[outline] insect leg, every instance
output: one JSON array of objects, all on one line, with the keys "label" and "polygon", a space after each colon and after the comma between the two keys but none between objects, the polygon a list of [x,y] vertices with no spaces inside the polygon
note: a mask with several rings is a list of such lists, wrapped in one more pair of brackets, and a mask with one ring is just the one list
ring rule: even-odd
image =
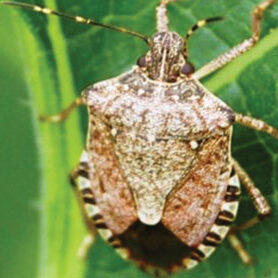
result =
[{"label": "insect leg", "polygon": [[240,180],[245,187],[255,207],[258,212],[259,216],[254,217],[249,220],[241,225],[236,227],[232,229],[232,233],[245,230],[257,224],[258,223],[267,216],[271,215],[271,208],[264,196],[256,186],[249,176],[237,161],[233,160],[233,162],[234,168]]},{"label": "insect leg", "polygon": [[193,75],[196,79],[200,79],[208,75],[213,72],[222,67],[233,60],[252,48],[256,44],[260,38],[262,18],[265,11],[270,5],[274,4],[275,0],[266,0],[260,4],[253,10],[252,23],[252,36],[248,39],[239,44],[220,56],[201,68]]},{"label": "insect leg", "polygon": [[271,209],[267,201],[260,191],[255,185],[251,179],[245,171],[240,165],[237,161],[233,160],[233,165],[236,172],[241,182],[247,190],[255,207],[258,212],[259,216],[256,216],[250,219],[246,222],[238,226],[231,228],[228,238],[231,245],[237,252],[240,257],[244,263],[248,264],[252,262],[252,258],[244,248],[242,244],[236,235],[236,233],[240,232],[249,228],[257,224],[263,219],[271,214]]},{"label": "insect leg", "polygon": [[270,215],[271,211],[271,210],[270,206],[265,198],[261,192],[255,185],[254,183],[249,176],[237,161],[233,160],[233,162],[234,168],[240,180],[245,187],[260,217],[264,217]]},{"label": "insect leg", "polygon": [[167,6],[170,2],[174,2],[178,0],[161,0],[156,9],[156,13],[157,31],[160,32],[168,32],[169,30],[169,25],[168,27],[169,22],[167,12]]},{"label": "insect leg", "polygon": [[253,129],[264,132],[272,136],[278,140],[278,129],[275,128],[263,121],[258,119],[240,114],[236,114],[235,121],[237,123]]},{"label": "insect leg", "polygon": [[94,243],[96,235],[96,231],[94,234],[90,233],[85,236],[84,237],[82,241],[79,246],[77,253],[78,258],[82,259],[86,259],[88,255],[89,251],[91,247]]},{"label": "insect leg", "polygon": [[235,250],[236,251],[243,262],[243,263],[247,264],[251,264],[253,260],[252,258],[247,251],[246,251],[238,237],[233,233],[232,233],[228,235],[228,238],[229,242],[231,245]]},{"label": "insect leg", "polygon": [[75,101],[71,103],[68,107],[59,113],[54,115],[46,116],[41,116],[38,118],[42,121],[45,121],[54,123],[58,123],[66,119],[71,113],[74,109],[84,104],[82,98],[80,97],[78,97]]}]

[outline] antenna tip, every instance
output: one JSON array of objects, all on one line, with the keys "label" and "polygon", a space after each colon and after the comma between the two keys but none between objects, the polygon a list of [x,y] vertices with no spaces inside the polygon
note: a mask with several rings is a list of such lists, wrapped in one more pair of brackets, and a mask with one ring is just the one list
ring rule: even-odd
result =
[{"label": "antenna tip", "polygon": [[19,5],[20,2],[6,1],[1,1],[0,4],[12,6],[15,6]]},{"label": "antenna tip", "polygon": [[217,17],[212,17],[207,19],[206,22],[208,23],[218,21],[224,20],[226,18],[223,16],[215,16]]}]

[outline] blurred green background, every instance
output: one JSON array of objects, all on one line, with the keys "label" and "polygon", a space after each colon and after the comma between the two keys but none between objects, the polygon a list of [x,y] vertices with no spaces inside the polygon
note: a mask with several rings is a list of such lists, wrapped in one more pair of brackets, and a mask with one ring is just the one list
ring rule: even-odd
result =
[{"label": "blurred green background", "polygon": [[[76,253],[85,231],[75,199],[67,180],[67,174],[77,163],[85,140],[87,119],[86,110],[81,109],[73,114],[67,123],[59,125],[38,123],[38,115],[55,113],[68,104],[88,85],[117,75],[128,69],[146,50],[144,43],[135,38],[105,30],[78,25],[70,22],[27,12],[14,11],[9,7],[0,6],[0,36],[1,40],[0,57],[0,207],[1,218],[0,227],[0,277],[47,278],[104,278],[140,278],[147,277],[132,264],[121,260],[111,248],[98,239],[87,261],[77,260]],[[273,216],[260,225],[245,232],[241,237],[245,245],[256,260],[252,267],[243,266],[226,241],[209,260],[190,272],[181,272],[173,277],[274,278],[278,277],[277,254],[278,241],[277,204],[278,169],[277,162],[278,142],[268,136],[240,127],[236,127],[233,142],[233,153],[269,199],[274,211]],[[249,53],[204,81],[207,86],[237,111],[259,117],[278,127],[278,4],[266,13],[263,28],[263,41]],[[182,34],[199,19],[212,16],[225,15],[225,21],[210,26],[196,33],[190,42],[191,59],[197,68],[250,35],[250,12],[259,0],[196,0],[179,2],[169,7],[172,28]],[[94,18],[103,22],[117,24],[150,35],[155,32],[154,8],[158,1],[99,0],[78,2],[72,0],[44,1],[47,6],[72,13]],[[242,201],[237,222],[241,223],[256,213],[245,193]]]},{"label": "blurred green background", "polygon": [[1,6],[0,9],[0,31],[1,45],[0,58],[1,62],[0,71],[0,102],[1,106],[0,113],[0,191],[0,212],[1,216],[0,231],[0,277],[22,277],[36,277],[38,268],[39,248],[39,233],[40,229],[39,208],[39,182],[38,151],[36,139],[34,131],[34,120],[32,116],[32,108],[30,103],[24,75],[24,64],[19,53],[19,49],[18,40],[13,25],[14,21],[14,17]]}]

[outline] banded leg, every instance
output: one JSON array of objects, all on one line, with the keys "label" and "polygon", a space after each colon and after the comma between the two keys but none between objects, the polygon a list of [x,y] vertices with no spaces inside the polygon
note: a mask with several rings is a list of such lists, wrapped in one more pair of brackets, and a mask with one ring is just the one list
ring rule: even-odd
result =
[{"label": "banded leg", "polygon": [[271,214],[271,209],[267,201],[260,191],[255,185],[251,179],[245,171],[240,165],[237,161],[233,160],[234,168],[241,182],[245,187],[255,207],[258,212],[259,216],[254,217],[242,224],[231,229],[228,238],[231,245],[237,252],[239,256],[246,265],[252,263],[252,258],[245,249],[236,234],[241,231],[245,230],[257,224],[263,219]]},{"label": "banded leg", "polygon": [[237,123],[253,129],[255,130],[264,132],[272,136],[276,139],[278,140],[278,130],[265,122],[261,120],[251,117],[236,113],[235,122]]},{"label": "banded leg", "polygon": [[56,123],[60,122],[68,118],[68,117],[74,109],[84,104],[82,98],[80,97],[78,97],[75,101],[71,103],[68,107],[59,113],[54,115],[46,116],[41,116],[38,118],[42,121],[46,121],[49,122]]},{"label": "banded leg", "polygon": [[[239,163],[234,160],[234,166],[243,184],[244,184],[259,215],[251,219],[245,223],[233,229],[237,231],[241,231],[253,226],[258,223],[266,216],[270,215],[271,209],[267,201],[248,175],[245,171],[239,164]],[[235,122],[237,123],[259,131],[262,131],[272,136],[278,140],[278,130],[261,120],[239,114],[236,114]]]},{"label": "banded leg", "polygon": [[185,268],[190,269],[196,266],[199,262],[203,261],[209,257],[213,253],[217,246],[221,243],[228,233],[231,225],[235,219],[237,214],[239,203],[239,198],[241,194],[240,183],[237,175],[233,169],[230,175],[227,190],[217,218],[203,241],[192,251],[191,255],[183,260],[183,264]]},{"label": "banded leg", "polygon": [[252,48],[256,44],[260,38],[261,30],[261,24],[264,12],[268,8],[273,4],[274,4],[275,0],[266,0],[260,4],[253,10],[252,23],[252,36],[238,45],[233,48],[212,61],[197,71],[193,76],[195,79],[200,79],[210,74],[233,60]]},{"label": "banded leg", "polygon": [[71,172],[70,177],[71,184],[73,185],[77,192],[78,197],[80,201],[84,216],[90,232],[92,237],[86,236],[83,241],[83,242],[78,253],[85,257],[87,251],[93,243],[96,232],[97,231],[104,240],[115,249],[115,250],[122,258],[127,259],[129,256],[129,250],[123,247],[120,240],[113,233],[107,226],[97,204],[93,194],[90,174],[93,170],[89,164],[89,159],[87,151],[84,151],[81,156],[80,162],[78,166]]},{"label": "banded leg", "polygon": [[245,187],[259,215],[253,218],[252,218],[243,224],[233,229],[232,232],[235,232],[245,230],[257,224],[258,223],[267,216],[271,215],[271,208],[267,201],[261,192],[255,185],[254,183],[249,176],[237,161],[233,160],[234,167],[236,172],[238,175],[240,180]]}]

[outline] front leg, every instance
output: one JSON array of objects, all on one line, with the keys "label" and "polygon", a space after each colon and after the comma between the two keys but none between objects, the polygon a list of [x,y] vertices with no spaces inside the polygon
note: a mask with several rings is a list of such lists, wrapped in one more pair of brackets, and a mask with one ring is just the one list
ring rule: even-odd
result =
[{"label": "front leg", "polygon": [[73,110],[78,107],[82,105],[84,105],[83,99],[80,97],[78,97],[66,108],[62,111],[57,114],[53,115],[46,116],[42,115],[38,118],[42,121],[45,121],[54,123],[58,123],[63,121],[66,120]]},{"label": "front leg", "polygon": [[228,51],[201,68],[197,72],[193,74],[193,78],[200,79],[204,77],[221,68],[233,60],[249,50],[259,41],[261,32],[261,26],[263,15],[266,9],[268,9],[273,3],[274,5],[275,0],[266,0],[260,4],[254,9],[252,19],[252,36],[238,45]]}]

